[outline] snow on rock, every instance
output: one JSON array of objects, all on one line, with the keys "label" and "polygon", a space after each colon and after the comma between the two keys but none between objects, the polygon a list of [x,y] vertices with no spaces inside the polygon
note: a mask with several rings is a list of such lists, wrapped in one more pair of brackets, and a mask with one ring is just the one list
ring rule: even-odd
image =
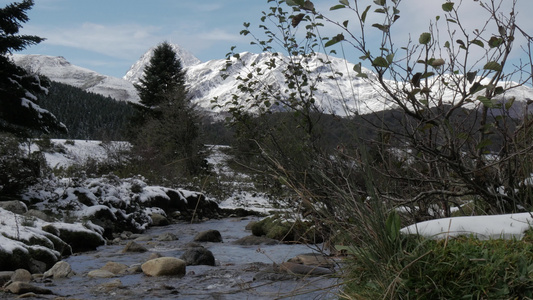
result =
[{"label": "snow on rock", "polygon": [[525,231],[529,229],[533,223],[533,216],[529,213],[520,213],[518,214],[492,215],[482,216],[470,216],[446,218],[431,220],[411,225],[401,229],[401,232],[408,234],[418,234],[430,238],[441,239],[464,235],[468,236],[472,235],[480,239],[497,239],[501,238],[506,239],[516,238],[521,239]]},{"label": "snow on rock", "polygon": [[142,232],[152,224],[151,214],[155,212],[165,215],[179,210],[181,218],[189,218],[195,208],[196,215],[212,217],[218,213],[218,206],[212,201],[206,200],[202,193],[179,189],[171,189],[159,186],[148,186],[141,177],[121,179],[111,174],[100,178],[72,179],[71,180],[51,178],[33,186],[22,195],[22,200],[33,203],[38,210],[68,218],[88,220],[99,226],[103,227],[103,235],[111,239],[112,232],[119,232],[125,230],[137,232]]},{"label": "snow on rock", "polygon": [[19,268],[31,269],[33,271],[45,271],[39,269],[33,260],[40,261],[49,268],[64,256],[72,254],[73,249],[76,250],[75,244],[80,244],[95,248],[106,243],[102,236],[103,230],[102,228],[93,224],[89,226],[79,223],[47,222],[35,217],[31,217],[22,215],[0,208],[0,252],[0,271],[9,270],[13,270]]}]

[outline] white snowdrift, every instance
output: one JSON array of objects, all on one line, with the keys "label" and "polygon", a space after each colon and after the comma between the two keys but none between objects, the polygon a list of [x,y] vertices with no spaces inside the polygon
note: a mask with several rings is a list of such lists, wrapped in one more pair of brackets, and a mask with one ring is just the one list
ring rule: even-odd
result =
[{"label": "white snowdrift", "polygon": [[471,216],[447,218],[432,220],[411,225],[401,229],[401,232],[409,234],[418,234],[430,238],[441,239],[449,237],[454,237],[462,235],[473,236],[483,240],[490,239],[513,239],[511,238],[521,239],[525,231],[530,228],[533,223],[533,218],[531,213],[520,213],[518,214],[492,215],[486,216]]}]

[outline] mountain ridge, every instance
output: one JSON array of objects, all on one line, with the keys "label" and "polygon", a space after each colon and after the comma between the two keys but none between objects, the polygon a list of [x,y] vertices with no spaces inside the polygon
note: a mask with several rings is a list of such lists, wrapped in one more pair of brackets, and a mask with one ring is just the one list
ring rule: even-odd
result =
[{"label": "mountain ridge", "polygon": [[[239,60],[233,58],[231,66],[227,68],[227,59],[218,59],[202,62],[192,54],[178,45],[172,44],[179,57],[186,72],[186,80],[193,102],[207,111],[218,113],[225,111],[223,105],[213,107],[213,100],[217,99],[222,104],[233,99],[234,94],[246,106],[245,99],[250,96],[240,91],[238,87],[242,82],[237,79],[255,71],[260,67],[264,70],[257,78],[264,84],[270,85],[283,97],[288,95],[283,62],[293,58],[286,57],[281,54],[244,52],[239,54]],[[304,59],[312,80],[320,80],[318,88],[314,93],[316,103],[324,112],[344,116],[353,115],[354,113],[363,114],[396,108],[367,81],[361,79],[353,69],[354,65],[342,59],[319,54]],[[135,62],[123,78],[101,75],[91,70],[73,65],[61,57],[13,54],[13,60],[19,65],[33,72],[42,73],[52,80],[76,86],[88,91],[104,95],[122,101],[138,102],[139,98],[134,86],[143,75],[143,70],[153,54],[153,46]],[[533,98],[533,89],[525,86],[510,91],[505,97],[516,97],[518,101],[525,103],[525,99]],[[265,67],[275,57],[277,66],[271,70]],[[445,94],[445,101],[453,101],[454,94]],[[370,71],[363,68],[363,72],[370,76],[376,76]],[[517,114],[521,113],[525,104],[522,105]],[[326,65],[323,61],[330,61]]]}]

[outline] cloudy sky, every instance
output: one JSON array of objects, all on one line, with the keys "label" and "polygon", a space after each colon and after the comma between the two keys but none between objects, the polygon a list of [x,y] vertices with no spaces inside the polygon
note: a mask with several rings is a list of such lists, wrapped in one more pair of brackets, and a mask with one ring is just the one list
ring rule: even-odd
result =
[{"label": "cloudy sky", "polygon": [[[22,33],[37,35],[48,39],[42,43],[29,48],[21,53],[63,56],[72,63],[111,76],[122,77],[139,57],[151,47],[165,41],[177,44],[190,51],[202,61],[223,58],[233,45],[237,45],[237,51],[258,51],[257,47],[249,45],[250,39],[239,35],[243,27],[243,22],[252,22],[251,28],[257,28],[262,11],[267,11],[270,5],[266,0],[70,0],[35,0],[35,5],[28,13],[30,21],[24,25]],[[442,13],[441,5],[445,0],[403,0],[400,7],[402,15],[398,22],[395,36],[405,39],[411,34],[416,42],[421,32],[427,31],[429,20]],[[518,0],[518,18],[524,29],[533,35],[533,0]],[[479,8],[479,0],[463,0],[463,16],[469,24],[483,24],[482,18],[486,16]],[[338,0],[314,0],[316,7],[341,20],[352,18],[346,10],[329,12],[329,7],[338,4]],[[326,28],[324,33],[335,35],[338,29]],[[505,9],[513,0],[502,0]],[[0,6],[13,2],[9,0],[0,0]],[[358,3],[371,4],[372,0],[359,0]],[[351,60],[355,63],[359,54],[353,55]],[[375,30],[377,36],[379,31]]]}]

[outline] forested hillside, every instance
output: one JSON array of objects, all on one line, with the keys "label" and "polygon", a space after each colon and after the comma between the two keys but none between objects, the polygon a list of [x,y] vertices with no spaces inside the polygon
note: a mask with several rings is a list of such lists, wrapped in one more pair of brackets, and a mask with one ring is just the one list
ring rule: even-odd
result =
[{"label": "forested hillside", "polygon": [[40,96],[40,103],[42,107],[50,111],[62,122],[68,127],[68,133],[53,133],[51,138],[85,139],[108,140],[124,140],[125,129],[134,110],[128,103],[119,101],[93,93],[87,92],[72,86],[56,82],[52,82],[48,95]]}]

